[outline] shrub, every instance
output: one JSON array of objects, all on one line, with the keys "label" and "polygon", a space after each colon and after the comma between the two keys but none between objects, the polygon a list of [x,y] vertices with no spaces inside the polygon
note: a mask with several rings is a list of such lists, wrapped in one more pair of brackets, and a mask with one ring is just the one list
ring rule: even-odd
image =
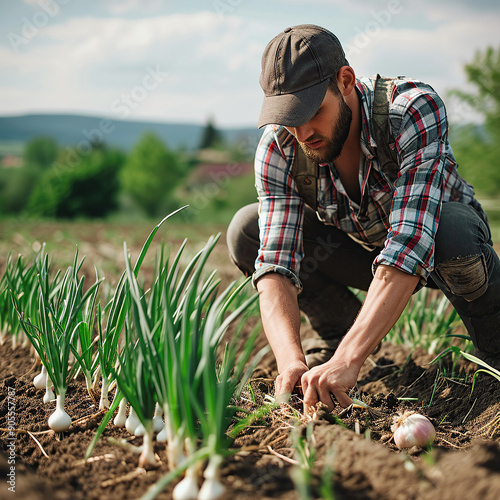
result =
[{"label": "shrub", "polygon": [[24,209],[29,198],[40,176],[40,169],[31,167],[22,167],[18,168],[0,169],[0,214],[15,214],[19,213]]},{"label": "shrub", "polygon": [[168,149],[159,137],[152,133],[146,133],[139,141],[131,152],[122,170],[121,179],[124,192],[132,197],[135,202],[150,216],[162,215],[172,203],[172,194],[174,190],[180,183],[186,174],[188,169],[186,165],[179,155]]},{"label": "shrub", "polygon": [[59,163],[44,174],[35,188],[29,201],[27,209],[28,215],[44,217],[73,218],[80,216],[87,217],[103,217],[116,208],[119,189],[119,171],[124,161],[124,154],[119,151],[102,148],[93,151],[89,156],[79,156],[77,162],[70,166],[63,163]]}]

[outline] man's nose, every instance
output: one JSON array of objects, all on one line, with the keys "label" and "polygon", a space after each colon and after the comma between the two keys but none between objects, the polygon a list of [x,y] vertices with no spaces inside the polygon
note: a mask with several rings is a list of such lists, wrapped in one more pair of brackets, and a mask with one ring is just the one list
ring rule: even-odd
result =
[{"label": "man's nose", "polygon": [[299,142],[306,142],[314,133],[314,131],[308,121],[307,123],[298,127],[294,127],[293,130],[293,134]]}]

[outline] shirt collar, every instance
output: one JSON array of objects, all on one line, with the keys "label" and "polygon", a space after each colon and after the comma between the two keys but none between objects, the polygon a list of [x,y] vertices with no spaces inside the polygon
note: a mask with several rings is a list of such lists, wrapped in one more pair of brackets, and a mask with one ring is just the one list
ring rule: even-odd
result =
[{"label": "shirt collar", "polygon": [[271,125],[268,127],[271,127],[274,135],[274,139],[282,156],[285,156],[283,149],[286,146],[292,143],[294,139],[293,135],[289,133],[287,129],[283,126],[279,125]]}]

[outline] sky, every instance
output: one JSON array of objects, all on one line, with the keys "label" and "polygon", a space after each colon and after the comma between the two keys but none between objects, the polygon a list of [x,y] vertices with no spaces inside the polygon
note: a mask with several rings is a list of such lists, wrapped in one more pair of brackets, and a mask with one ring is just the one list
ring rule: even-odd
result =
[{"label": "sky", "polygon": [[0,115],[21,115],[31,113],[64,113],[94,115],[116,119],[205,124],[210,118],[219,127],[254,127],[257,123],[263,96],[259,83],[261,55],[269,41],[287,27],[305,23],[321,25],[336,34],[344,46],[349,62],[358,76],[370,76],[378,73],[384,76],[406,75],[427,82],[445,99],[452,122],[478,120],[467,110],[446,96],[451,88],[468,88],[463,65],[472,61],[476,52],[500,44],[500,2],[494,0],[298,0],[0,0]]}]

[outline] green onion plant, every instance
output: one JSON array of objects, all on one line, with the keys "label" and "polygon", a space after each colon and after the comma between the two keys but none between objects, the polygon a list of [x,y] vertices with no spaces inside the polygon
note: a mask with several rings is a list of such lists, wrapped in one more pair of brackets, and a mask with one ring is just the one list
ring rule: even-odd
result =
[{"label": "green onion plant", "polygon": [[473,392],[477,378],[480,373],[485,373],[495,378],[500,382],[500,370],[493,367],[486,362],[476,356],[471,354],[467,352],[462,351],[458,346],[450,346],[433,359],[431,363],[435,363],[436,362],[445,356],[450,353],[460,355],[467,360],[476,364],[480,367],[473,375],[471,393]]},{"label": "green onion plant", "polygon": [[[397,344],[401,344],[411,348],[422,347],[430,354],[440,352],[452,344],[454,338],[465,339],[469,337],[454,334],[457,327],[461,325],[461,321],[455,309],[450,304],[446,297],[434,290],[424,288],[413,296],[405,310],[385,339]],[[462,347],[467,350],[467,343]]]},{"label": "green onion plant", "polygon": [[54,387],[57,395],[56,411],[49,417],[49,426],[57,432],[66,430],[71,425],[71,419],[64,410],[65,397],[70,379],[77,365],[70,366],[70,355],[74,340],[80,326],[79,313],[88,300],[93,301],[100,282],[95,283],[83,294],[84,277],[78,278],[78,273],[83,262],[78,263],[78,250],[75,255],[73,266],[68,268],[65,274],[59,282],[56,278],[51,282],[49,271],[49,259],[47,253],[39,260],[38,279],[39,290],[38,305],[38,313],[31,318],[27,318],[20,309],[21,304],[11,289],[11,295],[24,331],[38,354],[47,371],[47,387],[51,382]]},{"label": "green onion plant", "polygon": [[129,308],[129,293],[125,273],[123,273],[117,285],[115,292],[102,311],[100,304],[97,305],[97,322],[98,334],[97,341],[98,365],[101,378],[101,393],[99,405],[99,409],[109,408],[109,404],[108,393],[110,385],[114,379],[114,370],[117,362],[120,336],[124,327],[127,312]]},{"label": "green onion plant", "polygon": [[[95,345],[99,337],[94,337],[94,330],[96,314],[96,305],[98,288],[96,287],[93,292],[77,314],[77,318],[78,328],[72,344],[70,348],[74,356],[79,367],[75,376],[75,378],[80,370],[84,374],[87,390],[91,398],[94,399],[92,388],[98,379],[99,367],[99,358],[95,349]],[[99,282],[96,270],[96,282]]]},{"label": "green onion plant", "polygon": [[[37,308],[37,274],[35,265],[26,265],[23,256],[20,256],[14,261],[11,253],[7,260],[5,272],[0,283],[0,328],[3,339],[8,332],[11,337],[13,350],[20,343],[21,337],[25,337],[23,330],[15,309],[13,305],[9,290],[15,291],[17,300],[26,316],[31,316]],[[35,259],[39,260],[39,253]],[[26,337],[23,342],[28,342]]]},{"label": "green onion plant", "polygon": [[304,429],[294,428],[291,433],[293,447],[295,451],[294,456],[296,463],[289,472],[300,500],[309,500],[313,498],[312,493],[312,470],[315,462],[316,454],[316,449],[313,442],[313,426],[310,422]]},{"label": "green onion plant", "polygon": [[[185,247],[184,243],[171,262],[161,252],[157,258],[156,277],[150,289],[146,291],[141,287],[127,257],[126,262],[134,329],[137,339],[134,349],[140,349],[144,363],[148,368],[155,388],[147,393],[156,395],[148,404],[146,413],[139,402],[131,400],[117,373],[118,385],[132,406],[139,405],[138,415],[145,428],[150,428],[153,400],[157,399],[164,412],[167,441],[167,460],[172,473],[163,478],[149,493],[158,492],[178,474],[173,472],[180,468],[186,470],[185,477],[174,489],[173,498],[177,500],[195,497],[208,499],[221,488],[218,478],[220,463],[228,451],[227,431],[236,409],[229,403],[243,388],[260,357],[256,357],[251,365],[247,367],[257,330],[247,340],[241,350],[238,343],[241,324],[237,329],[233,339],[226,347],[221,362],[217,356],[218,348],[229,326],[251,309],[258,299],[255,294],[242,301],[241,296],[246,283],[239,285],[233,283],[218,297],[219,282],[212,273],[205,277],[205,265],[218,240],[219,236],[209,238],[205,247],[193,257],[182,273],[179,267],[180,257]],[[198,493],[198,485],[201,467],[210,458],[205,474],[205,483]]]}]

